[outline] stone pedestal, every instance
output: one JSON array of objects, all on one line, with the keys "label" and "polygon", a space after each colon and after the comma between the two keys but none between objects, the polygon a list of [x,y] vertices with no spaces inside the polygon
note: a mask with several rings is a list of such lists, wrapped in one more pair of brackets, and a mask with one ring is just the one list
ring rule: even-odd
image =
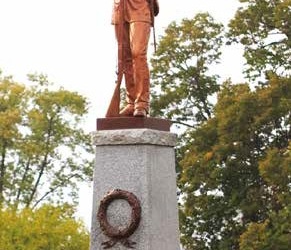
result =
[{"label": "stone pedestal", "polygon": [[[103,249],[102,243],[110,241],[110,238],[101,230],[97,215],[100,206],[100,202],[106,195],[110,191],[116,189],[124,190],[132,193],[139,199],[141,207],[141,218],[139,226],[133,234],[128,239],[129,242],[135,242],[134,248],[138,250],[180,250],[179,243],[178,220],[176,189],[175,157],[173,148],[176,141],[175,135],[167,131],[162,131],[142,127],[137,129],[98,130],[93,137],[94,145],[96,145],[96,164],[94,172],[94,185],[93,208],[90,250],[99,250]],[[132,216],[132,208],[126,200],[122,199],[118,199],[111,202],[107,210],[107,219],[109,224],[113,227],[122,230],[127,227],[131,220]],[[110,249],[119,250],[123,250],[128,249],[122,240],[113,240],[116,244]]]}]

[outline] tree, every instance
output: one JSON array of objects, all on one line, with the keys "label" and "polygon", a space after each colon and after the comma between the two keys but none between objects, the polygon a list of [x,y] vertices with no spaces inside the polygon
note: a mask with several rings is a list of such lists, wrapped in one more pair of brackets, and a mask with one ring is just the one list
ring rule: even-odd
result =
[{"label": "tree", "polygon": [[243,250],[289,250],[291,242],[291,226],[290,222],[291,218],[291,210],[289,206],[276,213],[272,213],[269,218],[265,221],[261,223],[254,223],[250,224],[245,232],[241,235],[240,240],[240,249]]},{"label": "tree", "polygon": [[[13,154],[10,159],[8,163],[8,155],[13,145],[17,145],[17,141],[21,139],[21,135],[18,129],[21,123],[23,112],[25,108],[27,100],[27,94],[24,86],[14,83],[10,77],[5,78],[1,79],[0,90],[0,150],[1,154],[0,169],[0,204],[2,204],[4,200],[5,190],[11,180],[7,178],[8,172],[12,167]],[[20,108],[23,107],[23,109]]]},{"label": "tree", "polygon": [[160,40],[156,53],[151,61],[152,67],[153,86],[151,107],[153,116],[161,116],[171,120],[175,123],[190,126],[196,125],[210,118],[212,111],[212,103],[210,99],[220,88],[217,82],[218,76],[210,74],[209,67],[219,62],[221,52],[220,51],[222,44],[222,35],[223,25],[214,22],[213,18],[208,13],[200,13],[192,19],[183,19],[180,25],[174,22],[169,25],[165,31],[165,35]]},{"label": "tree", "polygon": [[74,210],[73,206],[66,205],[59,206],[45,205],[40,207],[35,210],[28,208],[18,211],[13,208],[4,209],[0,210],[0,221],[6,223],[0,223],[0,249],[11,250],[28,250],[26,249],[35,250],[45,249],[48,250],[88,250],[89,244],[89,235],[81,222],[73,218]]},{"label": "tree", "polygon": [[[218,97],[218,101],[214,110],[214,116],[194,131],[189,132],[192,139],[189,145],[181,163],[182,170],[180,184],[184,203],[181,207],[181,224],[182,242],[186,249],[239,249],[240,245],[242,250],[253,249],[287,249],[284,244],[290,245],[290,232],[291,224],[290,220],[291,190],[290,148],[291,134],[291,78],[284,78],[273,75],[265,84],[252,91],[247,84],[237,84],[225,83]],[[254,239],[256,236],[262,240],[257,244]],[[266,242],[274,242],[266,248]]]},{"label": "tree", "polygon": [[80,126],[82,120],[87,111],[87,100],[77,93],[68,91],[61,88],[53,91],[53,86],[44,75],[30,75],[32,85],[28,87],[15,82],[11,77],[1,77],[0,82],[0,154],[0,205],[14,204],[15,206],[22,205],[29,207],[36,207],[41,201],[54,199],[55,202],[62,200],[64,196],[76,199],[77,182],[91,179],[92,173],[92,149],[89,135],[84,132]]},{"label": "tree", "polygon": [[290,75],[291,65],[291,21],[290,12],[291,0],[240,0],[243,4],[229,24],[230,30],[229,32],[230,42],[240,42],[244,47],[244,55],[247,61],[247,65],[246,72],[249,77],[254,78],[261,75],[266,71],[272,71],[272,72],[282,76]]},{"label": "tree", "polygon": [[262,222],[255,222],[250,224],[247,229],[240,237],[240,250],[246,250],[250,249],[259,250],[263,249],[270,250],[286,250],[290,248],[291,240],[291,198],[290,194],[291,174],[291,140],[290,140],[289,147],[281,149],[276,147],[268,150],[265,158],[259,164],[260,175],[263,177],[272,193],[272,201],[273,205],[268,212],[268,218]]},{"label": "tree", "polygon": [[[229,24],[228,43],[238,42],[244,46],[246,62],[246,77],[257,82],[251,88],[248,83],[236,84],[226,81],[221,88],[217,83],[218,76],[210,76],[209,69],[212,64],[218,62],[223,39],[221,26],[216,26],[208,14],[199,14],[192,20],[184,19],[180,25],[171,23],[159,43],[157,52],[152,61],[154,85],[152,106],[154,115],[170,119],[177,124],[188,125],[188,130],[182,134],[178,147],[177,165],[179,169],[178,184],[180,195],[180,221],[181,241],[186,250],[258,249],[283,250],[290,245],[290,230],[291,182],[290,175],[291,108],[290,47],[290,0],[240,0],[242,6]],[[213,104],[216,100],[218,94],[217,104]]]}]

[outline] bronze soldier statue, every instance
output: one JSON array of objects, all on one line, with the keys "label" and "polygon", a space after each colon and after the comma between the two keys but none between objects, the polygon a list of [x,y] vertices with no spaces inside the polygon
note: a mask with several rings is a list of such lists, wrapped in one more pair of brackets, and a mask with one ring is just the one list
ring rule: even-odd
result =
[{"label": "bronze soldier statue", "polygon": [[153,17],[158,14],[159,10],[158,0],[114,0],[114,3],[112,17],[112,23],[115,27],[116,36],[119,47],[119,52],[122,50],[122,54],[118,52],[119,61],[122,60],[122,70],[119,65],[118,69],[123,71],[118,74],[123,74],[125,78],[126,96],[126,106],[119,112],[119,116],[126,116],[145,117],[149,112],[149,95],[150,81],[149,70],[147,60],[147,51],[150,34],[150,29],[153,24]]}]

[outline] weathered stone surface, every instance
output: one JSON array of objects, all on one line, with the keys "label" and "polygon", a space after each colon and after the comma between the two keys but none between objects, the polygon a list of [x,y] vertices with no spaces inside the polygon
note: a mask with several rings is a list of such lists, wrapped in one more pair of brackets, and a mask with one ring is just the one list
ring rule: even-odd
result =
[{"label": "weathered stone surface", "polygon": [[176,142],[176,135],[171,133],[162,131],[147,129],[125,129],[123,130],[107,130],[99,131],[92,133],[93,144],[97,146],[102,145],[121,145],[142,144],[160,145],[169,146],[175,146]]},{"label": "weathered stone surface", "polygon": [[[108,191],[115,189],[121,189],[131,192],[137,196],[141,203],[142,211],[142,217],[139,227],[136,231],[130,238],[130,240],[136,242],[135,249],[142,250],[179,250],[179,245],[178,218],[176,188],[175,158],[173,146],[175,140],[175,136],[169,133],[142,129],[142,131],[135,130],[117,131],[105,131],[95,133],[94,138],[94,142],[96,146],[96,164],[94,172],[94,187],[93,209],[90,250],[102,250],[102,242],[110,240],[103,233],[100,228],[97,219],[97,213],[101,199],[105,196]],[[116,200],[109,206],[107,215],[109,223],[122,229],[126,226],[131,215],[131,209],[125,200]],[[124,250],[128,249],[119,242],[111,249],[116,250]],[[141,134],[145,138],[138,138]]]}]

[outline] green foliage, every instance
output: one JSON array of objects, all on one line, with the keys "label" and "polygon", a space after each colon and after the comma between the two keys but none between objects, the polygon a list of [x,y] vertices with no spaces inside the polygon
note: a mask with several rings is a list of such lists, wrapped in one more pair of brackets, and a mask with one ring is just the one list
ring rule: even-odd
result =
[{"label": "green foliage", "polygon": [[264,250],[286,250],[290,248],[291,242],[291,158],[290,119],[289,122],[289,146],[280,148],[274,147],[267,150],[266,155],[259,163],[259,170],[261,175],[266,182],[269,193],[270,204],[268,212],[268,217],[264,222],[256,223],[252,223],[248,226],[246,231],[240,236],[240,249],[243,250],[253,249]]},{"label": "green foliage", "polygon": [[61,89],[54,90],[52,85],[44,75],[30,75],[32,86],[28,87],[17,83],[10,77],[1,77],[0,82],[0,194],[0,204],[13,204],[17,207],[20,204],[27,206],[35,206],[45,199],[61,200],[66,194],[75,200],[77,192],[76,182],[88,180],[92,177],[92,149],[89,135],[82,130],[80,125],[84,116],[87,112],[87,104],[86,99],[77,93]]},{"label": "green foliage", "polygon": [[240,240],[240,250],[289,250],[291,243],[291,209],[290,205],[281,210],[277,213],[271,213],[268,219],[262,223],[251,223],[248,227],[246,231],[241,235]]},{"label": "green foliage", "polygon": [[291,0],[240,0],[244,5],[237,12],[235,16],[229,25],[230,29],[229,34],[230,42],[239,42],[244,46],[245,50],[244,55],[247,61],[247,65],[246,72],[249,77],[255,77],[259,76],[266,71],[270,71],[282,75],[286,75],[290,74],[291,66],[291,13],[290,8],[291,4]]},{"label": "green foliage", "polygon": [[202,13],[197,15],[192,19],[183,19],[180,25],[174,22],[169,25],[165,31],[165,35],[161,39],[156,53],[151,61],[153,69],[152,71],[153,83],[152,101],[151,106],[153,116],[162,116],[172,120],[176,123],[185,124],[192,126],[208,119],[211,115],[212,109],[211,96],[218,91],[217,76],[209,74],[209,67],[219,62],[220,50],[222,43],[222,25],[214,22],[213,18],[208,13]]},{"label": "green foliage", "polygon": [[17,212],[14,208],[3,210],[5,209],[0,210],[0,249],[11,250],[41,250],[39,249],[48,250],[88,250],[89,244],[89,235],[80,221],[74,220],[73,215],[74,211],[73,207],[67,205],[59,206],[45,205],[35,210],[27,208]]},{"label": "green foliage", "polygon": [[20,107],[25,108],[27,100],[27,94],[25,91],[25,87],[18,84],[12,81],[11,77],[6,77],[1,80],[0,89],[0,156],[1,154],[0,163],[0,205],[3,201],[4,197],[4,191],[6,186],[10,185],[10,181],[11,180],[7,179],[8,173],[7,173],[12,167],[12,158],[8,161],[6,160],[8,157],[8,151],[12,149],[14,145],[17,145],[17,141],[21,139],[21,134],[18,129],[22,121],[23,111]]},{"label": "green foliage", "polygon": [[242,84],[234,84],[229,81],[225,82],[222,87],[217,84],[218,76],[209,74],[210,67],[219,62],[220,52],[223,41],[222,26],[218,24],[207,14],[199,14],[192,19],[183,19],[180,25],[174,22],[169,25],[159,43],[157,51],[152,61],[153,90],[152,97],[152,115],[167,118],[178,124],[187,125],[188,129],[181,137],[177,152],[178,187],[180,192],[180,221],[181,241],[185,249],[190,250],[237,250],[284,250],[290,248],[291,230],[290,210],[291,204],[291,161],[290,157],[291,139],[291,80],[290,76],[291,62],[291,29],[290,0],[239,0],[242,4],[229,24],[229,29],[227,35],[228,43],[238,43],[243,45],[246,62],[246,76],[254,81],[256,88],[246,83]]},{"label": "green foliage", "polygon": [[[276,243],[289,245],[291,220],[285,220],[284,233],[280,233],[279,226],[276,221],[281,218],[282,222],[289,216],[291,201],[291,174],[290,148],[291,132],[291,78],[281,78],[274,75],[266,84],[252,91],[247,84],[232,85],[228,82],[224,84],[215,107],[214,117],[188,135],[192,138],[181,164],[182,171],[180,181],[184,202],[181,208],[181,224],[182,242],[186,249],[239,249],[239,243],[242,249],[288,249],[283,247],[273,248],[266,248],[262,247],[266,237],[265,230],[269,230],[270,242],[275,239],[275,233],[277,233]],[[249,232],[258,231],[256,236]],[[270,222],[274,228],[269,229]],[[258,237],[254,241],[253,237]],[[250,242],[254,245],[249,246]]]}]

